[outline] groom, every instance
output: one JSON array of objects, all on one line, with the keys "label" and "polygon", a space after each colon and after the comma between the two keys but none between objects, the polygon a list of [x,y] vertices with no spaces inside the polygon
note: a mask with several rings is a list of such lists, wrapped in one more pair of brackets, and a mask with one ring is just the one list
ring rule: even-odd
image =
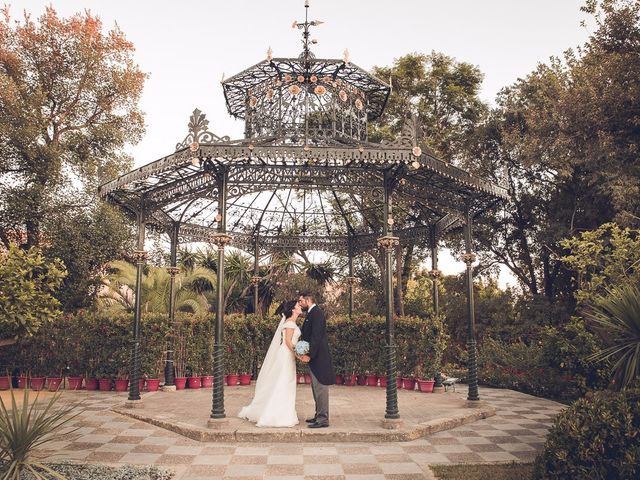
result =
[{"label": "groom", "polygon": [[324,312],[315,304],[314,295],[309,292],[305,292],[300,295],[298,302],[303,311],[307,312],[302,328],[302,338],[309,343],[309,354],[299,357],[302,362],[308,363],[312,379],[312,388],[315,404],[315,417],[306,420],[310,428],[323,428],[329,426],[329,386],[335,384],[335,376],[329,351]]}]

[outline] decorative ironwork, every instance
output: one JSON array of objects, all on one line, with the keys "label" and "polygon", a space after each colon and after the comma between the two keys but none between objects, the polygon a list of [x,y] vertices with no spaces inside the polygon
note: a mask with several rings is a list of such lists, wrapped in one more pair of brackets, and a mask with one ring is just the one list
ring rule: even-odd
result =
[{"label": "decorative ironwork", "polygon": [[146,260],[148,256],[148,252],[144,250],[134,250],[133,254],[133,258],[136,263],[140,264],[145,263]]},{"label": "decorative ironwork", "polygon": [[175,277],[179,272],[180,274],[180,268],[178,267],[167,267],[166,270],[169,274],[171,277]]},{"label": "decorative ironwork", "polygon": [[357,277],[353,276],[346,276],[344,280],[347,285],[349,286],[353,286],[357,285],[360,281],[361,280]]},{"label": "decorative ironwork", "polygon": [[218,247],[219,249],[223,249],[232,242],[232,236],[224,233],[216,233],[211,236],[211,243],[212,243]]},{"label": "decorative ironwork", "polygon": [[466,253],[461,256],[462,261],[465,263],[469,266],[475,262],[477,258],[476,254],[472,253]]},{"label": "decorative ironwork", "polygon": [[378,245],[386,250],[392,250],[392,249],[400,244],[400,240],[398,237],[392,236],[387,235],[387,236],[380,237],[377,241]]},{"label": "decorative ironwork", "polygon": [[252,286],[260,285],[258,284],[261,282],[262,278],[263,277],[255,275],[250,278],[250,282]]},{"label": "decorative ironwork", "polygon": [[195,153],[199,148],[200,144],[205,143],[214,143],[229,142],[229,136],[221,137],[217,136],[208,130],[209,121],[206,119],[206,115],[196,108],[191,115],[188,125],[189,133],[182,142],[176,144],[176,150],[180,150],[189,147],[190,152]]},{"label": "decorative ironwork", "polygon": [[433,270],[429,270],[428,274],[432,279],[436,280],[442,277],[442,271],[441,271],[437,269],[431,269]]}]

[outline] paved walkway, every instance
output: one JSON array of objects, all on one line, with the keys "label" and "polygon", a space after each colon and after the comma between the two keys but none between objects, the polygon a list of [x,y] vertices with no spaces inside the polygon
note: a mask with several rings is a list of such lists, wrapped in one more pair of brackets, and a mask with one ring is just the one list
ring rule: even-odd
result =
[{"label": "paved walkway", "polygon": [[[95,393],[87,395],[86,411],[74,421],[77,429],[71,436],[49,444],[40,456],[50,461],[76,461],[108,464],[116,466],[126,464],[153,464],[174,469],[178,480],[229,479],[341,479],[348,480],[419,479],[432,478],[428,465],[432,464],[531,461],[541,448],[552,419],[562,408],[561,404],[512,391],[481,388],[481,398],[496,408],[496,416],[408,442],[382,443],[209,443],[199,442],[161,428],[117,414],[109,409],[125,400],[126,395]],[[462,386],[455,395],[466,396]],[[182,394],[177,391],[176,400]],[[364,389],[373,387],[352,387]]]}]

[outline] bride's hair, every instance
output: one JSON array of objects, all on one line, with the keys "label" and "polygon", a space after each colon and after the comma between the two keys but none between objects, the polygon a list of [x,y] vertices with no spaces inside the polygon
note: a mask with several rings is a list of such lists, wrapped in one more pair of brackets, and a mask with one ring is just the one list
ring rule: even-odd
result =
[{"label": "bride's hair", "polygon": [[286,301],[282,302],[280,306],[276,309],[276,315],[280,314],[284,315],[285,319],[291,318],[294,309],[298,301],[294,300],[289,300],[291,301]]}]

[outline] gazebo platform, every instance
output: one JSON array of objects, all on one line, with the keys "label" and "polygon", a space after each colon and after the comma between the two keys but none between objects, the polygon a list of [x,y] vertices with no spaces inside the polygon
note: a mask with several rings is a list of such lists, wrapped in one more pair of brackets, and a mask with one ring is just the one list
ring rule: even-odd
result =
[{"label": "gazebo platform", "polygon": [[398,400],[402,422],[393,429],[383,428],[385,397],[385,388],[362,386],[332,386],[330,392],[330,428],[309,429],[303,419],[313,416],[314,404],[310,385],[297,385],[297,408],[300,424],[292,428],[260,428],[248,421],[235,417],[242,407],[252,400],[254,384],[250,386],[225,387],[225,410],[227,417],[214,426],[208,426],[212,397],[211,389],[185,390],[174,392],[159,392],[145,394],[138,408],[126,408],[123,404],[112,408],[116,412],[172,431],[198,441],[209,442],[385,442],[408,441],[495,415],[495,409],[483,402],[468,402],[464,394],[450,391],[443,393],[422,393],[418,391],[398,390]]}]

